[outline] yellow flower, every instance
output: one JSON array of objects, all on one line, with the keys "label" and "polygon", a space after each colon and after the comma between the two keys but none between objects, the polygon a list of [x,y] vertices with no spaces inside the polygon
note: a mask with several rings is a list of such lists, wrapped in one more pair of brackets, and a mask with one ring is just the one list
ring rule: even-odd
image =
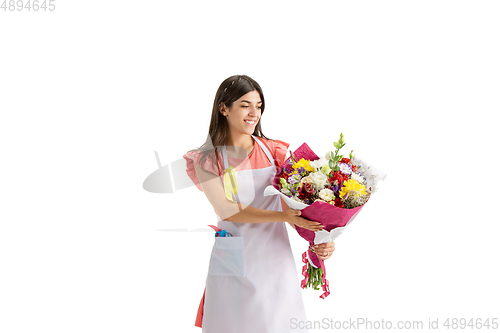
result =
[{"label": "yellow flower", "polygon": [[339,193],[339,197],[342,198],[348,193],[350,194],[348,195],[353,195],[356,197],[366,194],[366,188],[363,184],[362,186],[358,181],[352,179],[348,179],[350,180],[344,181],[343,186],[340,191]]},{"label": "yellow flower", "polygon": [[298,169],[301,167],[302,167],[307,171],[309,171],[314,172],[315,170],[314,168],[310,166],[309,161],[310,160],[304,160],[306,159],[302,158],[297,162],[292,165],[293,169]]}]

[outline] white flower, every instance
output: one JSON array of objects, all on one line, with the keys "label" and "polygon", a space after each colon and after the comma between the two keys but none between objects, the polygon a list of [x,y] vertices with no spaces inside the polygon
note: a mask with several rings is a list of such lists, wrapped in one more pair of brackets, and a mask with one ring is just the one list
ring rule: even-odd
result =
[{"label": "white flower", "polygon": [[365,184],[366,189],[367,187],[367,192],[372,193],[376,192],[377,188],[378,182],[383,180],[387,177],[385,173],[371,166],[367,163],[355,157],[352,161],[355,165],[359,165],[358,170],[361,175],[366,179]]},{"label": "white flower", "polygon": [[312,180],[310,176],[305,176],[307,177],[303,177],[300,181],[300,185],[302,185],[307,182],[308,183],[312,184]]},{"label": "white flower", "polygon": [[329,151],[325,154],[325,158],[328,160],[332,160],[332,157],[333,151]]},{"label": "white flower", "polygon": [[327,159],[323,157],[314,161],[310,161],[309,163],[311,167],[315,168],[317,170],[328,164],[328,159]]},{"label": "white flower", "polygon": [[328,177],[320,171],[316,171],[318,172],[310,173],[308,177],[310,177],[313,186],[316,190],[320,190],[324,188],[328,181]]},{"label": "white flower", "polygon": [[353,172],[351,176],[351,179],[358,181],[361,184],[363,184],[365,180],[364,179],[359,173],[357,173]]},{"label": "white flower", "polygon": [[334,200],[335,197],[333,191],[329,189],[325,188],[319,192],[319,197],[325,201],[330,201]]},{"label": "white flower", "polygon": [[288,196],[291,195],[291,191],[287,188],[286,187],[282,187],[281,192]]},{"label": "white flower", "polygon": [[349,165],[345,163],[341,163],[337,166],[339,166],[341,172],[345,174],[350,174],[352,173],[352,169],[351,169],[350,165]]}]

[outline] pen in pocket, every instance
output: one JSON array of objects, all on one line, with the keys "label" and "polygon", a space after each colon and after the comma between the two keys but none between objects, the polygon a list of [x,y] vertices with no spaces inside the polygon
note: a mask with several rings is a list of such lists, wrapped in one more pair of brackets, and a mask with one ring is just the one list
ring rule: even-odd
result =
[{"label": "pen in pocket", "polygon": [[215,236],[216,237],[231,237],[232,235],[225,230],[224,230],[212,225],[208,225],[216,231]]}]

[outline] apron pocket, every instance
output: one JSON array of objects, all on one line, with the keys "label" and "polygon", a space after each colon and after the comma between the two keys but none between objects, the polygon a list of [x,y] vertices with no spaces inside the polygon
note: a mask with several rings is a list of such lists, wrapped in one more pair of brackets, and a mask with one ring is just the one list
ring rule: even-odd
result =
[{"label": "apron pocket", "polygon": [[242,236],[237,236],[233,237],[215,237],[215,242],[210,259],[209,270],[209,275],[230,276],[234,276],[245,277],[246,275],[245,253],[244,246],[244,240]]}]

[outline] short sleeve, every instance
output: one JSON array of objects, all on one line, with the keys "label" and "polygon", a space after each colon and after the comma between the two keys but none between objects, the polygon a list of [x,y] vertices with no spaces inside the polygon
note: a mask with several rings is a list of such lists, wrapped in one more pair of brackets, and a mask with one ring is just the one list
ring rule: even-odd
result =
[{"label": "short sleeve", "polygon": [[284,163],[287,157],[288,152],[288,148],[290,144],[280,140],[273,140],[274,146],[273,158],[275,159],[275,164],[277,167],[281,167]]},{"label": "short sleeve", "polygon": [[[203,190],[201,186],[195,170],[194,163],[199,166],[199,160],[202,155],[198,152],[189,152],[182,156],[186,160],[186,164],[187,168],[186,171],[188,175],[199,190],[203,192]],[[214,170],[212,162],[207,159],[204,164],[204,169],[218,175],[218,173]]]}]

